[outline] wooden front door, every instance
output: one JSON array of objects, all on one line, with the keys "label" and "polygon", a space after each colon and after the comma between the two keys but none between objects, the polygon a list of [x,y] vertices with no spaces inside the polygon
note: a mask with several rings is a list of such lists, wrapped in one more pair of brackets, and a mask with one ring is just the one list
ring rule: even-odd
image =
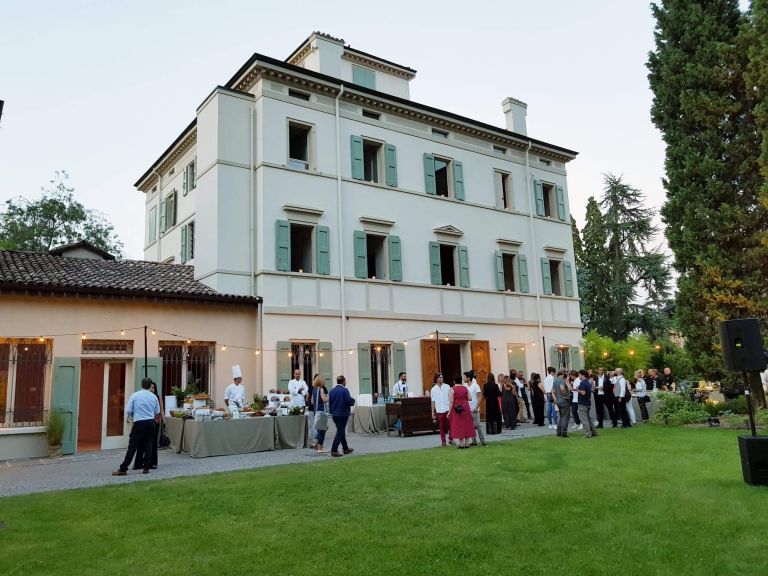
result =
[{"label": "wooden front door", "polygon": [[[477,375],[476,378],[481,390],[487,379],[489,373],[491,373],[490,356],[490,350],[489,341],[474,340],[470,342],[470,346],[472,361],[472,369],[474,369]],[[485,419],[485,398],[481,403],[481,419]]]},{"label": "wooden front door", "polygon": [[422,379],[424,393],[428,393],[431,389],[434,374],[440,371],[439,364],[439,347],[438,342],[434,339],[425,339],[421,341],[421,357]]},{"label": "wooden front door", "polygon": [[100,450],[102,439],[102,426],[104,375],[105,365],[104,361],[90,360],[83,360],[81,364],[81,373],[79,399],[79,409],[77,441],[77,451]]}]

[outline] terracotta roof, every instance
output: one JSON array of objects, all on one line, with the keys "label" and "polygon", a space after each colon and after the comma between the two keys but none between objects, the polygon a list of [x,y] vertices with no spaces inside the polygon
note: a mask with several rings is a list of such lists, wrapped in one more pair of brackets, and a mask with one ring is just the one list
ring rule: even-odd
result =
[{"label": "terracotta roof", "polygon": [[152,298],[165,298],[237,303],[255,305],[261,303],[261,298],[219,293],[194,279],[194,270],[192,266],[168,264],[134,260],[101,260],[61,257],[51,254],[0,250],[0,291],[22,291],[36,290],[48,292],[57,292]]}]

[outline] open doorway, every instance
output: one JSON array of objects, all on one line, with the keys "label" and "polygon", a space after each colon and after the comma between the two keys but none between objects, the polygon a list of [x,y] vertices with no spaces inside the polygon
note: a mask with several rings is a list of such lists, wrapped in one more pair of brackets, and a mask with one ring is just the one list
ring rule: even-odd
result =
[{"label": "open doorway", "polygon": [[82,359],[81,364],[81,372],[78,412],[77,452],[125,447],[127,439],[124,410],[126,401],[126,374],[127,364],[123,361],[117,361]]},{"label": "open doorway", "polygon": [[461,350],[461,343],[445,343],[441,342],[439,346],[440,368],[446,383],[452,384],[455,376],[462,373]]}]

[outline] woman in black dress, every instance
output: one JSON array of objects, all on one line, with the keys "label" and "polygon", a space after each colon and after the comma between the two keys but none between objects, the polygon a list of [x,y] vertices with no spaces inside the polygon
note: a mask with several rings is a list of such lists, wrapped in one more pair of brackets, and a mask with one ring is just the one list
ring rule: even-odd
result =
[{"label": "woman in black dress", "polygon": [[534,419],[534,423],[538,426],[544,426],[544,414],[545,398],[543,385],[541,381],[540,375],[536,373],[532,373],[529,385],[531,391]]},{"label": "woman in black dress", "polygon": [[495,381],[493,374],[489,372],[486,382],[483,388],[483,395],[485,400],[486,414],[486,434],[492,435],[501,433],[501,412],[499,402],[500,392],[498,386]]},{"label": "woman in black dress", "polygon": [[510,378],[507,376],[503,376],[502,407],[502,411],[505,429],[514,430],[517,426],[517,409],[518,405],[517,398],[517,386],[512,384]]}]

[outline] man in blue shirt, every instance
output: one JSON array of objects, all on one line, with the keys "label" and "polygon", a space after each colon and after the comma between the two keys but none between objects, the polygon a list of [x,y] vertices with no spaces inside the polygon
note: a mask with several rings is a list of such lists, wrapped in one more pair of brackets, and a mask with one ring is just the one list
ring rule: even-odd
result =
[{"label": "man in blue shirt", "polygon": [[142,446],[144,455],[143,468],[143,474],[149,473],[151,462],[151,448],[155,427],[155,422],[159,421],[160,407],[157,398],[149,389],[153,382],[150,378],[143,378],[142,383],[142,390],[135,392],[131,395],[126,408],[126,415],[133,418],[133,424],[129,438],[129,443],[125,458],[118,470],[112,472],[112,476],[125,476],[138,448]]},{"label": "man in blue shirt", "polygon": [[578,395],[578,411],[582,424],[586,426],[584,437],[589,438],[597,436],[592,418],[590,416],[592,389],[592,382],[589,380],[587,371],[583,369],[579,371],[580,382],[577,389]]},{"label": "man in blue shirt", "polygon": [[[340,457],[344,454],[350,454],[354,450],[348,446],[346,438],[346,428],[349,417],[351,413],[350,407],[354,405],[355,401],[351,396],[346,386],[346,381],[344,376],[337,376],[337,385],[330,391],[329,398],[329,406],[334,423],[336,427],[336,433],[332,445],[331,456],[336,457]],[[343,454],[338,450],[340,443],[343,449]]]}]

